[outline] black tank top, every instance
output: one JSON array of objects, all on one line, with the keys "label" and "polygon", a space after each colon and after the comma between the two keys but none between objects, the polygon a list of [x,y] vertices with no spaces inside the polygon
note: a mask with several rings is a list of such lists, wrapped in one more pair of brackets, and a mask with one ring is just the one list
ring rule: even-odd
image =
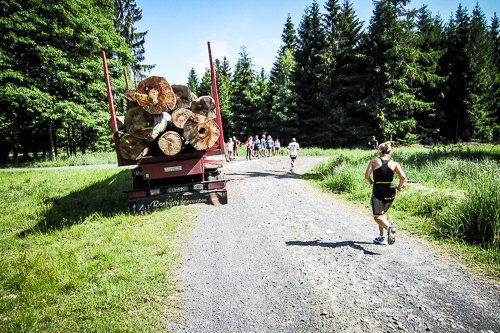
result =
[{"label": "black tank top", "polygon": [[373,179],[375,183],[382,182],[382,183],[393,182],[394,172],[389,168],[388,163],[391,159],[385,160],[381,158],[380,158],[382,165],[380,168],[373,170]]}]

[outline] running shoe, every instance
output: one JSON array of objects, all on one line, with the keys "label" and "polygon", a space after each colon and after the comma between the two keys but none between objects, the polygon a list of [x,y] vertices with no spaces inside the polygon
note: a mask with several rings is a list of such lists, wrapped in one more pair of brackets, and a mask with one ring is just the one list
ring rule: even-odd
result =
[{"label": "running shoe", "polygon": [[385,237],[377,236],[379,237],[377,237],[372,241],[376,244],[383,245],[387,245],[387,241],[386,241]]},{"label": "running shoe", "polygon": [[395,235],[398,229],[398,226],[396,225],[390,225],[387,231],[388,237],[388,243],[389,245],[393,245],[395,242]]}]

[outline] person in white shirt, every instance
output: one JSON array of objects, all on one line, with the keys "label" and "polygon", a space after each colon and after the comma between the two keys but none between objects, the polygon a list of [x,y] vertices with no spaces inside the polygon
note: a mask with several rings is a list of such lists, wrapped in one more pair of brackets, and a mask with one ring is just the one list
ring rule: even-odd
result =
[{"label": "person in white shirt", "polygon": [[291,167],[290,171],[291,173],[295,172],[293,170],[295,165],[295,161],[297,157],[298,153],[298,151],[300,148],[299,144],[297,143],[295,138],[292,138],[292,141],[288,146],[289,151],[290,149]]}]

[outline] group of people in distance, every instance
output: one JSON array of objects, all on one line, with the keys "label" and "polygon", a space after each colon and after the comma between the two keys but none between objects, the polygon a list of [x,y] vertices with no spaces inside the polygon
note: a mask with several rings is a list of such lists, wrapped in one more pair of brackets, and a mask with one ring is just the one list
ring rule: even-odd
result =
[{"label": "group of people in distance", "polygon": [[[263,157],[268,158],[275,156],[279,156],[281,145],[279,139],[273,140],[271,135],[263,136],[259,139],[258,134],[254,137],[249,137],[245,143],[247,150],[246,157],[246,161],[252,160],[252,157],[257,158]],[[234,160],[237,155],[238,157],[238,149],[241,144],[241,142],[234,137],[230,137],[225,145],[226,149],[226,161],[228,162]],[[291,163],[290,173],[292,173],[295,166],[295,161],[300,147],[295,138],[293,138],[291,143],[287,146],[290,151]]]},{"label": "group of people in distance", "polygon": [[274,140],[272,139],[271,135],[268,135],[267,138],[263,135],[260,140],[258,135],[256,135],[255,138],[249,137],[246,142],[247,151],[246,158],[247,162],[253,158],[251,157],[259,157],[261,156],[266,158],[279,155],[281,144],[278,139]]}]

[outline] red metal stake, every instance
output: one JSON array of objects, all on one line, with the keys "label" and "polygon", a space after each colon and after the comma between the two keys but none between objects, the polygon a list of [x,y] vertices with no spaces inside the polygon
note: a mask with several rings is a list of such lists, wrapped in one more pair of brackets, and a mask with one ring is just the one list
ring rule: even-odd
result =
[{"label": "red metal stake", "polygon": [[218,127],[219,125],[220,132],[219,143],[219,147],[221,150],[222,154],[225,154],[224,138],[222,126],[221,119],[217,89],[216,81],[215,72],[212,59],[210,43],[209,41],[207,42],[208,46],[209,55],[211,71],[212,85],[212,91],[213,97],[215,101],[217,115],[216,120]]},{"label": "red metal stake", "polygon": [[118,164],[120,167],[122,164],[122,159],[121,155],[119,151],[119,139],[115,113],[111,91],[111,89],[108,70],[106,56],[104,51],[102,51],[102,56],[105,75],[106,87],[107,87],[108,101],[110,109],[114,138]]}]

